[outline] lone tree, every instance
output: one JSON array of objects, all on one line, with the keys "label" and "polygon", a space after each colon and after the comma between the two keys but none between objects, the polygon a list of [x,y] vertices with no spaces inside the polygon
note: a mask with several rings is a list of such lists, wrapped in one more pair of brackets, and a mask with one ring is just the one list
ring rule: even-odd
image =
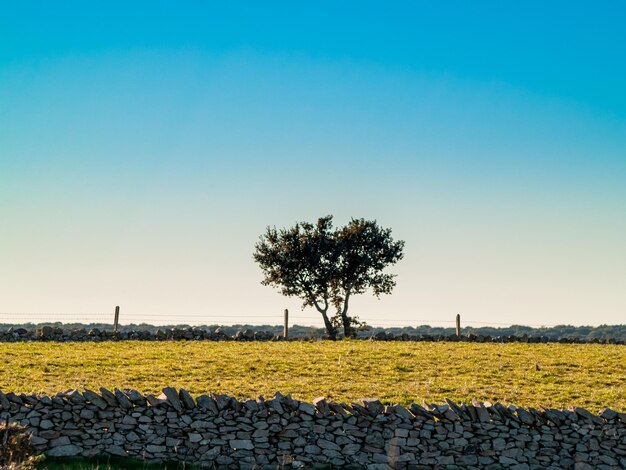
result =
[{"label": "lone tree", "polygon": [[[268,228],[255,246],[254,259],[260,266],[264,274],[263,285],[269,285],[280,289],[283,295],[300,297],[303,301],[303,307],[313,307],[321,313],[328,336],[332,340],[337,339],[337,329],[343,327],[344,337],[355,336],[354,326],[360,324],[356,318],[348,316],[348,304],[352,295],[365,293],[369,288],[376,297],[390,293],[395,285],[395,275],[383,273],[384,269],[402,259],[404,242],[392,240],[391,230],[379,227],[376,222],[353,218],[345,227],[333,230],[331,215],[318,219],[316,224],[301,222],[288,229]],[[331,306],[336,310],[334,316],[329,317],[328,311]]]}]

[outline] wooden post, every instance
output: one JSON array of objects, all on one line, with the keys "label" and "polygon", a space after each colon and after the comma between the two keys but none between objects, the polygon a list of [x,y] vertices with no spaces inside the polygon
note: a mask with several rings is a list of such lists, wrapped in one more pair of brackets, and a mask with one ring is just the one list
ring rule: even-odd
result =
[{"label": "wooden post", "polygon": [[460,314],[457,314],[456,317],[456,336],[459,337],[460,337],[461,333],[461,329]]},{"label": "wooden post", "polygon": [[288,337],[288,331],[289,327],[288,322],[288,309],[285,309],[284,312],[284,320],[283,335],[286,340]]},{"label": "wooden post", "polygon": [[118,332],[119,314],[120,307],[118,306],[115,307],[114,321],[113,328],[114,332]]}]

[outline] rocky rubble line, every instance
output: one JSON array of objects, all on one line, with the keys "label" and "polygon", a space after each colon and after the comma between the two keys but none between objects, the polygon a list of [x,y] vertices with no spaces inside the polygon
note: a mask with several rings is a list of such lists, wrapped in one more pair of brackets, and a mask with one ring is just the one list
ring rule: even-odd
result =
[{"label": "rocky rubble line", "polygon": [[143,395],[132,389],[110,391],[101,387],[99,392],[73,390],[50,397],[30,394],[0,393],[0,418],[20,423],[32,433],[32,443],[38,452],[53,456],[93,456],[109,454],[143,459],[154,462],[177,461],[209,468],[267,468],[332,466],[375,469],[406,468],[509,468],[517,470],[545,468],[604,469],[626,468],[626,414],[606,408],[597,415],[579,407],[566,410],[525,408],[486,403],[457,404],[450,400],[438,405],[385,406],[379,400],[365,399],[350,404],[330,402],[321,397],[308,404],[277,393],[272,399],[238,400],[226,395],[202,395],[194,398],[183,389],[164,388],[161,396]]},{"label": "rocky rubble line", "polygon": [[[56,341],[61,342],[91,342],[133,340],[156,341],[179,340],[240,341],[285,341],[284,337],[268,331],[239,330],[233,335],[226,334],[220,327],[213,330],[198,328],[170,328],[153,332],[145,330],[117,332],[97,329],[67,329],[50,326],[28,330],[24,328],[10,328],[6,330],[0,330],[0,342]],[[384,341],[434,341],[496,343],[511,343],[515,342],[532,343],[615,344],[624,345],[626,341],[614,339],[601,339],[561,338],[556,339],[543,336],[513,336],[492,336],[478,335],[471,333],[458,337],[454,335],[409,335],[405,333],[397,335],[384,332],[379,332],[372,336],[361,336],[356,339]],[[311,338],[296,337],[288,340],[306,340]]]}]

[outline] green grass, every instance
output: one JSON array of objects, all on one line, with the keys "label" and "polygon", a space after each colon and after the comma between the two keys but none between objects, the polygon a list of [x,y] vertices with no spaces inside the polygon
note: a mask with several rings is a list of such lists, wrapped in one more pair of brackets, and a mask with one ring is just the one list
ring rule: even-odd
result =
[{"label": "green grass", "polygon": [[364,397],[376,397],[390,403],[442,402],[444,397],[466,402],[473,398],[526,406],[563,407],[582,406],[594,411],[606,406],[622,411],[626,410],[626,347],[607,345],[434,343],[349,341],[331,342],[248,343],[222,342],[146,342],[125,341],[113,343],[0,343],[0,388],[4,391],[46,393],[51,394],[73,388],[133,388],[145,393],[158,394],[163,386],[183,387],[195,395],[209,392],[229,394],[241,398],[268,397],[279,391],[305,401],[322,395],[332,400],[349,402]]},{"label": "green grass", "polygon": [[192,470],[198,468],[182,463],[156,464],[150,464],[144,461],[128,458],[110,456],[90,459],[72,458],[55,458],[47,457],[42,459],[36,466],[37,469],[56,470],[123,470],[127,469],[138,470]]}]

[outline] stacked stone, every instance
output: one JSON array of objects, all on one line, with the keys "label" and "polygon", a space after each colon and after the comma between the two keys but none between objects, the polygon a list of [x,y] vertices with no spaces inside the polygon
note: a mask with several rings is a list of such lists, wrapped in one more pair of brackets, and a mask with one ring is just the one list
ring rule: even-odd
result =
[{"label": "stacked stone", "polygon": [[626,414],[607,409],[596,415],[580,408],[566,410],[525,408],[486,403],[457,404],[450,400],[440,405],[385,406],[380,401],[366,399],[350,404],[329,402],[322,398],[306,403],[277,393],[272,399],[239,400],[223,395],[202,395],[194,398],[183,389],[164,388],[161,396],[143,395],[134,390],[108,390],[101,387],[100,394],[89,390],[60,393],[52,397],[0,392],[0,418],[25,425],[32,434],[32,442],[38,452],[53,456],[92,456],[109,454],[143,459],[156,462],[175,461],[207,467],[241,468],[314,467],[327,465],[377,469],[406,468],[510,468],[518,470],[537,468],[613,469],[626,468]]},{"label": "stacked stone", "polygon": [[[91,342],[133,340],[154,341],[181,340],[236,341],[273,341],[284,340],[283,336],[267,331],[255,331],[248,329],[238,331],[231,335],[227,334],[220,328],[209,330],[201,328],[171,328],[154,332],[143,330],[117,332],[95,329],[67,329],[49,326],[28,330],[24,328],[10,328],[6,330],[0,330],[0,342],[54,341],[63,342],[73,341],[82,342]],[[458,337],[454,335],[409,335],[404,333],[396,335],[382,331],[371,337],[360,337],[356,339],[384,341],[447,342],[498,343],[556,343],[579,344],[626,344],[626,341],[614,339],[595,339],[589,340],[578,338],[550,338],[543,336],[492,336],[478,335],[471,333]],[[311,338],[292,338],[296,340],[305,340]]]},{"label": "stacked stone", "polygon": [[529,336],[525,334],[520,336],[515,335],[497,336],[483,335],[470,333],[460,336],[454,334],[446,335],[411,335],[406,333],[394,334],[383,331],[377,333],[370,339],[374,339],[378,341],[396,341],[449,342],[493,343],[530,343],[537,344],[541,343],[580,344],[626,344],[626,341],[612,338],[600,339],[596,338],[590,339],[574,337],[567,337],[555,338],[544,336]]},{"label": "stacked stone", "polygon": [[73,329],[66,329],[58,327],[46,326],[41,328],[28,330],[24,328],[10,328],[4,331],[0,331],[0,342],[28,342],[32,341],[85,342],[117,341],[128,340],[158,341],[175,340],[200,340],[223,341],[233,340],[238,341],[275,341],[283,338],[270,332],[264,331],[241,330],[232,335],[225,334],[220,328],[209,330],[198,328],[172,328],[153,332],[145,330],[135,330],[119,332],[95,329],[87,330],[83,328]]}]

